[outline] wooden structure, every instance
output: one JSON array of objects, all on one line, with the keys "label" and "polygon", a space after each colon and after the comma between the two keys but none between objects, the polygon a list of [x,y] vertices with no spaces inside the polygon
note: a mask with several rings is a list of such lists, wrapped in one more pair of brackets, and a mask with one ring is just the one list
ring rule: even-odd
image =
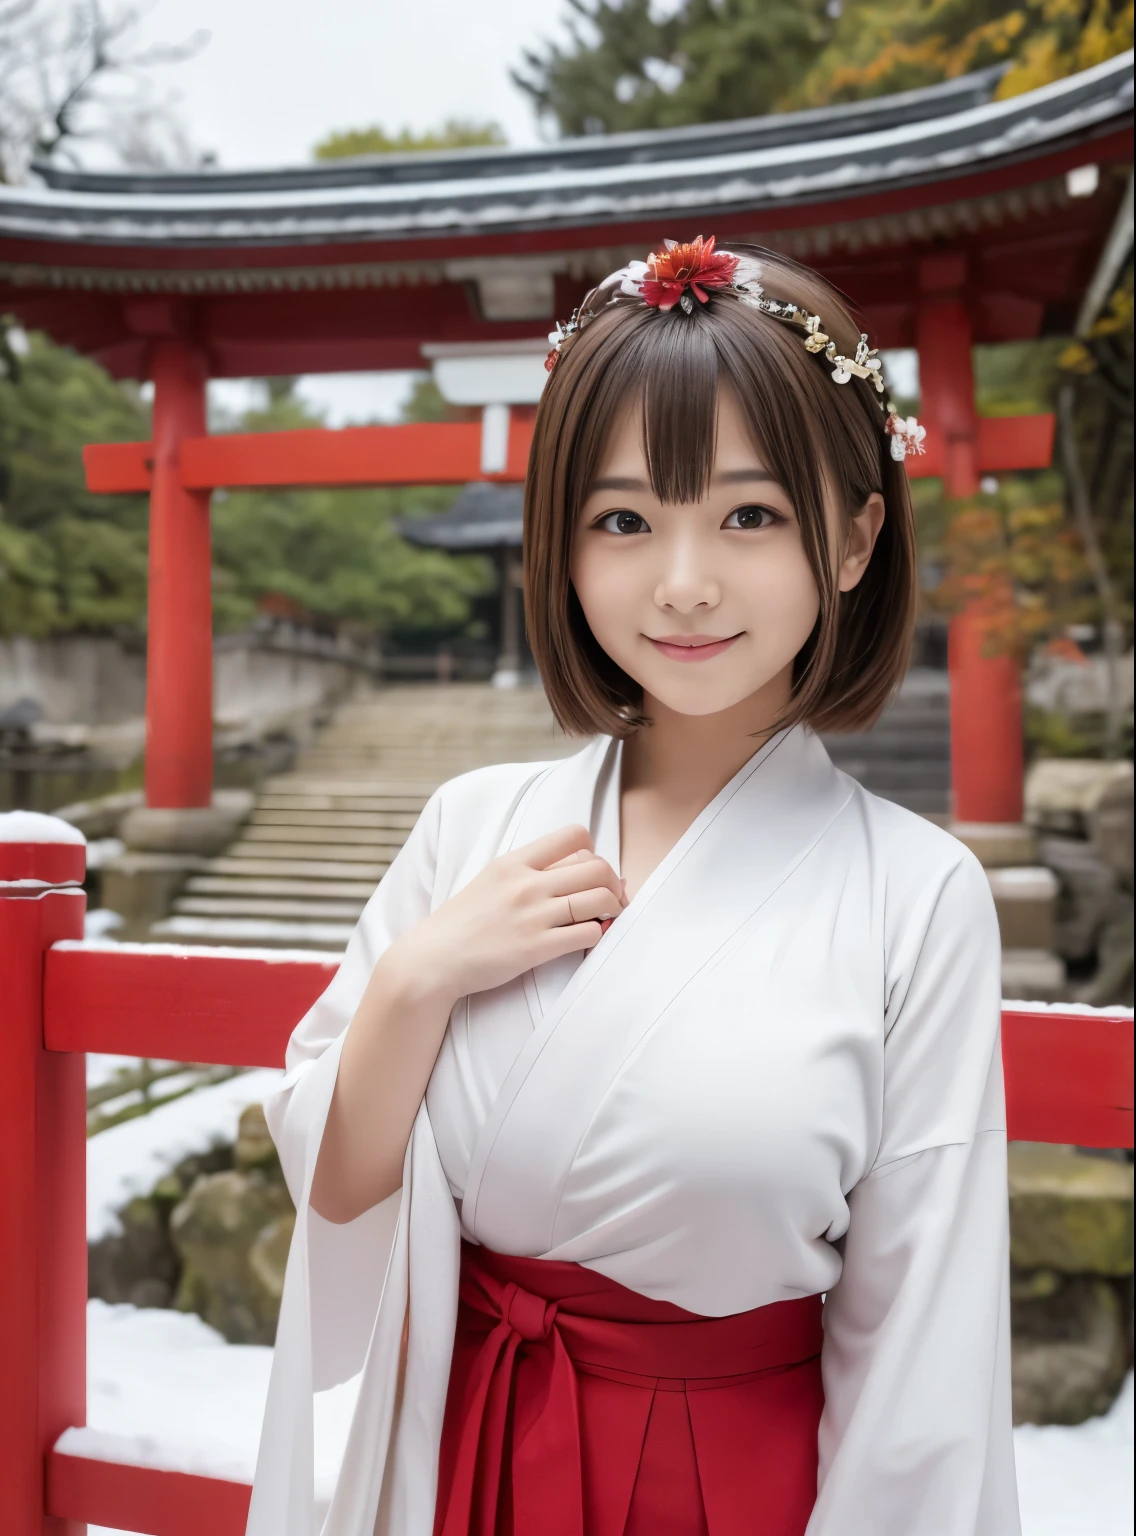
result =
[{"label": "wooden structure", "polygon": [[[971,346],[1068,332],[1113,223],[1131,158],[1132,62],[1130,54],[1016,99],[993,101],[998,69],[891,98],[749,121],[571,141],[531,150],[476,149],[443,154],[365,159],[284,171],[115,174],[43,169],[41,188],[0,188],[0,309],[101,361],[113,374],[154,379],[154,442],[89,450],[89,481],[95,489],[151,492],[147,801],[159,808],[207,805],[211,786],[208,499],[215,486],[451,482],[522,477],[528,428],[515,421],[497,470],[486,476],[476,423],[211,439],[204,431],[206,378],[421,366],[424,344],[529,342],[568,312],[591,282],[670,235],[752,239],[810,261],[858,301],[877,345],[918,347],[930,448],[918,470],[941,475],[951,495],[973,494],[981,475],[1048,464],[1052,418],[978,419],[974,404]],[[1015,821],[1020,815],[1020,704],[1014,672],[962,636],[952,652],[956,741],[976,743],[955,760],[956,814],[964,821]]]},{"label": "wooden structure", "polygon": [[[0,1252],[0,1357],[4,1362],[4,1389],[0,1396],[0,1468],[5,1536],[84,1536],[87,1522],[164,1536],[243,1536],[250,1490],[246,1484],[106,1459],[106,1445],[86,1439],[86,1115],[84,1051],[246,1066],[282,1066],[289,1032],[333,976],[339,957],[258,957],[257,953],[82,943],[84,844],[66,824],[45,819],[32,835],[18,814],[0,817],[0,990],[6,1003],[0,1049]],[[1092,1146],[1132,1146],[1133,1017],[1085,1009],[1072,1015],[1042,1008],[1007,1011],[1002,1018],[1010,1137]],[[69,841],[25,841],[52,833]]]}]

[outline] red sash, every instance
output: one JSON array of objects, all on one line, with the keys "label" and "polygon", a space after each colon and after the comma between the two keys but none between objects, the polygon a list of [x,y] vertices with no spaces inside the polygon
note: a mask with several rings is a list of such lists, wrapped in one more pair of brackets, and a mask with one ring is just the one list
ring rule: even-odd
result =
[{"label": "red sash", "polygon": [[463,1242],[458,1323],[443,1432],[434,1536],[803,1536],[816,1497],[817,1431],[823,1399],[820,1376],[821,1299],[813,1295],[726,1317],[705,1318],[638,1294],[576,1264],[504,1256]]}]

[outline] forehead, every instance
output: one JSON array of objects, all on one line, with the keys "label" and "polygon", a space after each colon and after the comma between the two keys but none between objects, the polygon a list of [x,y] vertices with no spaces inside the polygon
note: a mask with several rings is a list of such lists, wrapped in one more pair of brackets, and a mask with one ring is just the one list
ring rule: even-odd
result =
[{"label": "forehead", "polygon": [[[711,450],[714,472],[721,473],[750,468],[761,470],[765,468],[759,447],[754,441],[736,393],[727,383],[718,388],[713,424],[714,438]],[[643,401],[641,396],[627,402],[615,418],[597,463],[596,480],[614,476],[647,477],[647,457],[644,440],[643,419]]]}]

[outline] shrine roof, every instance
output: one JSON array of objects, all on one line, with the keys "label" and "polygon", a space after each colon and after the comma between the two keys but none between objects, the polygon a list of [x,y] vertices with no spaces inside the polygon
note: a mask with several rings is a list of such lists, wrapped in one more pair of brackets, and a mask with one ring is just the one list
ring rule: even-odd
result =
[{"label": "shrine roof", "polygon": [[440,549],[453,553],[483,552],[502,547],[521,548],[523,526],[523,488],[518,485],[508,485],[489,482],[475,482],[467,485],[447,512],[433,517],[403,521],[399,526],[403,537],[415,545]]},{"label": "shrine roof", "polygon": [[615,225],[738,213],[851,198],[961,178],[1098,138],[1128,123],[1132,108],[1132,53],[1124,54],[1074,76],[1008,100],[992,99],[1000,70],[989,70],[929,88],[861,103],[727,123],[564,141],[535,149],[476,149],[433,154],[361,158],[292,169],[241,172],[111,173],[41,168],[42,186],[0,187],[0,241],[128,247],[155,255],[157,248],[241,248],[247,262],[250,247],[415,242],[547,232]]}]

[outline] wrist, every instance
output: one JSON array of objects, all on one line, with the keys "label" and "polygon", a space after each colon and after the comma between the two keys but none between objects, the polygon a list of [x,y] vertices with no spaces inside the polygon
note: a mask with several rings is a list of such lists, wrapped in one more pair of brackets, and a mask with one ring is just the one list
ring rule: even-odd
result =
[{"label": "wrist", "polygon": [[422,950],[405,935],[387,949],[376,964],[374,975],[380,978],[384,996],[401,1009],[444,1009],[447,1016],[463,992],[441,957]]}]

